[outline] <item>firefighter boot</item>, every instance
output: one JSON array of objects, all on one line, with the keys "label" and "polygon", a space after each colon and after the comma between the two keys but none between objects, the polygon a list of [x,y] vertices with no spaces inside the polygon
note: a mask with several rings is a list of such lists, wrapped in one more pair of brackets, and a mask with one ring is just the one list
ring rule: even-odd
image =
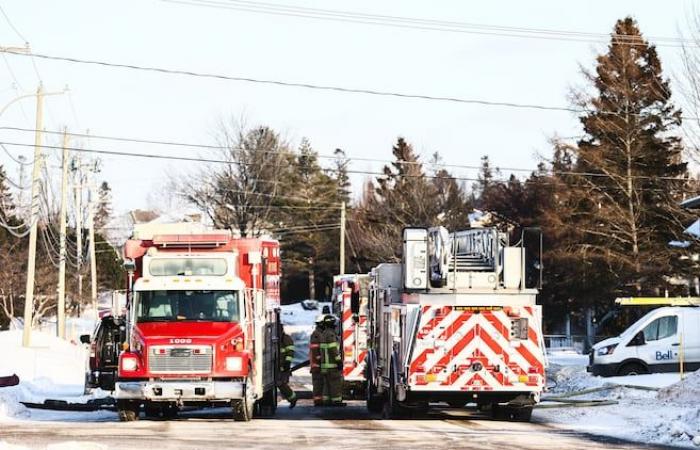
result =
[{"label": "firefighter boot", "polygon": [[319,372],[312,372],[311,377],[312,375],[312,394],[313,398],[314,406],[322,406],[323,402],[323,375]]},{"label": "firefighter boot", "polygon": [[331,370],[328,375],[329,383],[330,406],[343,406],[347,405],[342,401],[342,376],[340,370]]}]

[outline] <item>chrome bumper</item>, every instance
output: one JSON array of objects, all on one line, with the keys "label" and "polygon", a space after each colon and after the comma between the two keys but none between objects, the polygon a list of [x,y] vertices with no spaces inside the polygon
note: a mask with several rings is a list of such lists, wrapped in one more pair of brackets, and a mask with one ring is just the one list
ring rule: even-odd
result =
[{"label": "chrome bumper", "polygon": [[141,381],[137,382],[123,381],[117,381],[116,386],[115,398],[119,400],[179,401],[225,401],[243,398],[244,388],[244,383],[240,381],[213,382],[187,381]]}]

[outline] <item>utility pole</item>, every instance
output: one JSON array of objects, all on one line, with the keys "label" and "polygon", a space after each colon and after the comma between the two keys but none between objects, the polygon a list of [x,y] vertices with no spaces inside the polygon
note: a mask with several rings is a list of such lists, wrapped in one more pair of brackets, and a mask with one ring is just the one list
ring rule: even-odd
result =
[{"label": "utility pole", "polygon": [[39,188],[41,169],[43,162],[41,144],[42,146],[43,110],[43,86],[40,84],[37,90],[36,97],[37,101],[36,106],[35,145],[34,158],[32,176],[31,200],[30,223],[27,274],[24,308],[23,340],[22,341],[24,347],[29,347],[31,343],[32,320],[34,297],[34,284],[36,255],[37,233],[37,226],[39,211]]},{"label": "utility pole", "polygon": [[76,232],[76,244],[77,248],[76,252],[76,256],[78,279],[77,293],[78,311],[80,311],[82,304],[82,283],[83,283],[82,268],[82,186],[83,182],[82,177],[82,169],[79,155],[75,155],[74,160],[75,182],[74,186],[75,192],[75,200],[74,204],[75,210]]},{"label": "utility pole", "polygon": [[68,138],[66,126],[64,128],[62,158],[62,173],[61,196],[60,219],[59,270],[58,289],[57,312],[57,336],[65,340],[65,289],[66,255],[66,232],[67,206],[68,162]]},{"label": "utility pole", "polygon": [[339,275],[345,275],[345,238],[346,216],[346,203],[343,201],[341,204],[340,229],[340,250]]},{"label": "utility pole", "polygon": [[98,320],[99,316],[97,302],[97,287],[95,242],[94,223],[94,212],[96,201],[96,197],[94,191],[93,176],[97,169],[97,162],[94,160],[92,169],[88,176],[88,230],[90,267],[91,279],[91,299],[93,308],[95,312],[95,319]]}]

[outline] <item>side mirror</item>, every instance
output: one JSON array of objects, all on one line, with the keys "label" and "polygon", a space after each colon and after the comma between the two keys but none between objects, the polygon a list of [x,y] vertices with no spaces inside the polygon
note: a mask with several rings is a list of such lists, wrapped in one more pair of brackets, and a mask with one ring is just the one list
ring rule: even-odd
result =
[{"label": "side mirror", "polygon": [[645,340],[643,331],[639,331],[630,342],[628,345],[631,346],[638,346],[645,345]]},{"label": "side mirror", "polygon": [[81,343],[86,344],[90,344],[91,340],[91,336],[88,334],[82,334],[84,335],[80,335],[79,339]]}]

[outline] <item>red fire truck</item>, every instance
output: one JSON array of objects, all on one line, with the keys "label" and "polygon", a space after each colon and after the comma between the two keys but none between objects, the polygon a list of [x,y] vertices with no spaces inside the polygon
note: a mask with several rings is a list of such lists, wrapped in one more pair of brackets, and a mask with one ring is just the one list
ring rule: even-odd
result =
[{"label": "red fire truck", "polygon": [[367,355],[367,315],[368,293],[370,278],[368,274],[348,274],[334,276],[334,286],[332,298],[333,313],[339,318],[340,335],[342,340],[343,358],[343,371],[344,389],[343,398],[348,399],[364,399],[366,394],[365,360]]},{"label": "red fire truck", "polygon": [[533,405],[538,402],[545,383],[545,358],[541,327],[541,307],[535,303],[539,278],[536,272],[528,269],[526,250],[537,252],[541,247],[540,233],[524,232],[518,244],[510,245],[506,234],[492,228],[472,229],[450,233],[442,227],[431,229],[412,228],[404,230],[403,263],[381,264],[372,270],[368,313],[369,335],[367,405],[372,412],[384,411],[385,416],[395,416],[439,402],[458,408],[472,402],[482,409],[489,409],[495,417],[513,420],[530,420]]},{"label": "red fire truck", "polygon": [[256,411],[261,414],[273,414],[276,407],[276,384],[278,366],[280,251],[278,242],[273,240],[233,238],[227,230],[168,233],[176,228],[164,226],[146,231],[136,230],[134,237],[126,243],[124,254],[128,274],[126,328],[126,341],[119,360],[115,392],[119,416],[122,421],[137,420],[142,406],[147,416],[171,416],[182,406],[229,405],[232,409],[234,419],[248,422]]}]

